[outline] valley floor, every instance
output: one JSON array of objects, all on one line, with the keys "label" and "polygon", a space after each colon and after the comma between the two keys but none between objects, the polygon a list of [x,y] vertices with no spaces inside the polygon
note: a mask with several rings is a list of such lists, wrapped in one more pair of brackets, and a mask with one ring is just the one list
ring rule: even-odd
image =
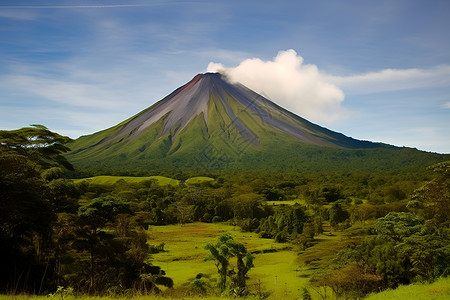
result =
[{"label": "valley floor", "polygon": [[203,260],[208,253],[204,248],[207,243],[213,242],[224,232],[231,233],[235,240],[244,244],[249,251],[255,255],[254,263],[255,267],[250,270],[249,275],[248,285],[253,294],[268,294],[273,299],[294,299],[299,297],[304,287],[308,288],[314,299],[321,297],[308,286],[308,281],[315,271],[325,268],[335,256],[338,251],[350,243],[358,241],[363,238],[368,224],[363,224],[338,232],[327,231],[317,237],[317,244],[303,251],[298,250],[298,246],[287,243],[277,243],[272,239],[259,238],[256,233],[243,232],[237,227],[221,223],[190,223],[185,225],[151,226],[149,233],[150,237],[149,243],[155,245],[165,242],[164,251],[153,255],[153,263],[162,267],[169,277],[173,278],[175,285],[174,289],[165,291],[168,296],[183,296],[184,289],[200,272],[213,286],[216,278],[217,272],[213,262]]}]

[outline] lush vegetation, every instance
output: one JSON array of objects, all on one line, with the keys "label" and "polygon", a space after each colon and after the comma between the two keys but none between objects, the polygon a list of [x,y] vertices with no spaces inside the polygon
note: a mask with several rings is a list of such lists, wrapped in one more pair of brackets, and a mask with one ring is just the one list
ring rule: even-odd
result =
[{"label": "lush vegetation", "polygon": [[0,131],[0,189],[1,193],[0,220],[0,293],[52,294],[62,298],[66,295],[156,295],[172,297],[240,296],[317,299],[328,297],[361,298],[370,293],[405,285],[437,281],[444,286],[450,270],[450,162],[444,162],[413,172],[293,172],[233,172],[194,177],[187,171],[174,179],[162,176],[135,177],[102,176],[80,179],[67,179],[73,173],[71,165],[64,157],[69,139],[52,132],[40,125],[13,131]]}]

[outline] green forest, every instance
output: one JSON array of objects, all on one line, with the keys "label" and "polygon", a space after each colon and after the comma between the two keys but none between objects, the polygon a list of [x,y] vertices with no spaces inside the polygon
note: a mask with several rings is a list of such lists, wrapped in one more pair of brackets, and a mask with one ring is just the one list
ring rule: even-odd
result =
[{"label": "green forest", "polygon": [[125,169],[126,176],[105,176],[110,174],[94,174],[75,169],[65,156],[71,140],[40,125],[0,132],[0,295],[36,295],[62,298],[93,296],[118,297],[144,296],[170,298],[244,297],[263,299],[358,299],[411,286],[425,288],[435,283],[437,296],[449,297],[450,291],[450,161],[443,161],[423,168],[396,170],[387,169],[312,171],[229,171],[201,173],[181,170],[144,177]]}]

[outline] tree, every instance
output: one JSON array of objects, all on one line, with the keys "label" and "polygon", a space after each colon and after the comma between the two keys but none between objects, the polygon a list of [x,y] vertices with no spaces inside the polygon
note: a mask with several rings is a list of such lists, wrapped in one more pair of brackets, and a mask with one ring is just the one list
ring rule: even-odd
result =
[{"label": "tree", "polygon": [[142,230],[143,231],[132,232],[130,238],[129,248],[126,252],[126,258],[128,262],[126,265],[127,273],[122,275],[123,281],[128,281],[125,286],[134,288],[142,293],[146,294],[149,292],[160,292],[160,291],[156,284],[160,284],[170,288],[173,287],[173,280],[170,278],[165,276],[165,272],[158,266],[154,266],[150,261],[150,250],[147,241],[148,237],[146,232]]},{"label": "tree", "polygon": [[72,139],[50,131],[42,125],[31,125],[33,126],[11,131],[0,130],[0,245],[0,290],[13,287],[20,288],[24,291],[30,291],[39,292],[49,287],[52,280],[52,266],[55,262],[51,254],[52,228],[56,220],[56,215],[51,196],[52,192],[46,181],[61,176],[61,172],[55,169],[51,171],[47,169],[63,166],[67,169],[74,169],[62,154],[70,150],[64,145]]},{"label": "tree", "polygon": [[12,153],[0,155],[0,266],[0,290],[4,291],[12,286],[23,289],[24,291],[41,286],[41,278],[48,278],[49,273],[43,274],[47,264],[43,256],[49,244],[53,223],[56,218],[49,201],[45,197],[46,187],[40,175],[29,163],[26,157]]},{"label": "tree", "polygon": [[231,252],[233,256],[237,258],[237,267],[238,271],[234,279],[234,286],[240,289],[241,294],[246,287],[246,276],[249,270],[254,267],[253,262],[254,257],[249,253],[243,244],[234,241],[228,244]]},{"label": "tree", "polygon": [[363,244],[352,249],[346,248],[340,251],[336,260],[341,266],[347,263],[356,263],[369,266],[383,279],[384,286],[393,288],[401,284],[408,284],[412,282],[425,280],[429,281],[441,276],[447,276],[450,272],[450,249],[448,242],[450,233],[448,229],[434,227],[432,222],[426,221],[421,217],[412,213],[396,212],[391,212],[384,217],[377,219],[371,229],[372,236],[366,239]]},{"label": "tree", "polygon": [[343,222],[349,218],[350,214],[344,209],[342,207],[340,203],[334,202],[329,210],[329,217],[331,226],[336,227],[339,223]]},{"label": "tree", "polygon": [[402,241],[404,238],[420,232],[423,229],[424,219],[416,215],[411,213],[399,212],[391,212],[384,217],[377,219],[377,220],[372,227],[372,231],[378,235],[383,237],[387,241]]},{"label": "tree", "polygon": [[[129,212],[128,203],[123,202],[121,199],[108,196],[94,199],[88,204],[80,208],[80,220],[78,236],[78,240],[74,242],[74,247],[80,250],[84,250],[88,252],[90,257],[89,272],[90,281],[89,282],[89,291],[92,292],[95,284],[95,279],[99,272],[96,267],[99,261],[106,261],[114,259],[113,255],[124,254],[126,250],[124,247],[123,250],[114,238],[112,233],[103,230],[108,225],[113,225],[116,215],[123,213]],[[113,253],[115,249],[117,253]]]},{"label": "tree", "polygon": [[356,264],[350,264],[343,267],[331,270],[324,274],[312,278],[312,286],[321,287],[329,286],[333,291],[337,297],[343,296],[346,298],[359,299],[382,285],[382,279],[374,273],[369,267]]},{"label": "tree", "polygon": [[217,268],[219,275],[218,286],[221,291],[224,291],[226,288],[226,282],[229,264],[229,259],[231,256],[229,249],[226,245],[228,240],[232,239],[231,235],[226,233],[219,237],[217,244],[206,244],[205,249],[210,251],[210,255],[208,255],[204,260],[213,260]]},{"label": "tree", "polygon": [[428,168],[434,172],[435,176],[432,180],[426,183],[421,187],[419,189],[415,190],[408,204],[409,208],[419,209],[421,213],[425,218],[435,220],[435,224],[441,224],[450,227],[449,223],[450,217],[450,161],[431,166]]},{"label": "tree", "polygon": [[[232,283],[231,287],[236,289],[238,294],[242,295],[246,293],[246,275],[253,266],[253,255],[249,253],[243,244],[235,241],[229,233],[225,233],[220,236],[216,244],[206,244],[205,249],[210,251],[210,254],[204,260],[213,260],[218,270],[219,275],[218,286],[223,292],[227,287],[227,276],[231,277]],[[230,261],[229,261],[231,257],[236,257],[237,261],[237,271],[236,275],[229,271]]]},{"label": "tree", "polygon": [[265,197],[267,201],[282,201],[286,199],[286,196],[277,189],[278,188],[273,187],[271,188],[266,188],[262,189],[261,194]]},{"label": "tree", "polygon": [[0,146],[1,152],[5,152],[14,153],[25,156],[37,165],[45,169],[56,166],[62,166],[69,170],[73,170],[73,167],[62,154],[71,150],[64,145],[72,140],[69,137],[63,136],[49,130],[46,126],[33,124],[31,127],[26,127],[19,129],[10,131],[0,130]]}]

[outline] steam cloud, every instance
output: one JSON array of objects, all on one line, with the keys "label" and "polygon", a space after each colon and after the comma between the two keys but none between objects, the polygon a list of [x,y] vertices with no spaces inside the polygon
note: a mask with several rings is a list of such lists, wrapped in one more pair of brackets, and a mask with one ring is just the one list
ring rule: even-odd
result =
[{"label": "steam cloud", "polygon": [[263,61],[258,58],[247,59],[241,62],[237,67],[227,68],[221,64],[212,62],[207,67],[207,72],[218,72],[225,75],[233,82],[238,82],[261,94],[285,108],[313,122],[330,123],[343,117],[346,113],[345,109],[340,105],[344,98],[344,94],[339,88],[328,81],[325,74],[321,74],[316,65],[308,64],[304,64],[304,59],[291,49],[286,51],[280,51],[273,61]]}]

